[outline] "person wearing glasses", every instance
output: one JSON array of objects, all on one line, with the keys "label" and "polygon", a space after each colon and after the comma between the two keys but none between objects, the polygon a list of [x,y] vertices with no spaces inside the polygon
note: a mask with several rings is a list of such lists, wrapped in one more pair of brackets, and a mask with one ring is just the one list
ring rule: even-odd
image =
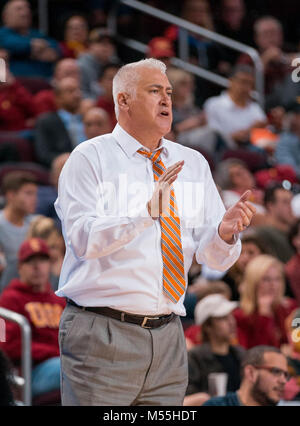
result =
[{"label": "person wearing glasses", "polygon": [[257,346],[247,351],[242,364],[242,380],[241,385],[238,391],[234,393],[229,393],[222,397],[214,397],[204,403],[203,406],[276,406],[283,398],[285,385],[289,380],[288,365],[286,357],[282,354],[278,348],[267,346]]}]

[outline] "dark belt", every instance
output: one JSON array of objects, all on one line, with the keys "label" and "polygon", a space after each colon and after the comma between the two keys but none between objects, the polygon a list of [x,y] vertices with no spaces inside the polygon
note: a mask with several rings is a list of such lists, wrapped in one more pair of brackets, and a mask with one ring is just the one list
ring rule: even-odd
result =
[{"label": "dark belt", "polygon": [[73,301],[71,299],[67,299],[68,304],[75,306],[80,309],[83,310],[96,313],[102,315],[116,319],[122,322],[126,322],[136,324],[144,328],[157,328],[172,321],[177,315],[173,313],[168,315],[158,316],[146,316],[130,314],[125,312],[120,311],[107,307],[83,307],[78,305]]}]

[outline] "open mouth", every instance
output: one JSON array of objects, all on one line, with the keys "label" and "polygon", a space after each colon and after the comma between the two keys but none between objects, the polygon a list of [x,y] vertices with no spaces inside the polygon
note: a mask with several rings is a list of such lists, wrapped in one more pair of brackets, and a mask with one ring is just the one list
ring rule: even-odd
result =
[{"label": "open mouth", "polygon": [[170,116],[169,115],[169,112],[165,111],[162,111],[159,115],[166,117]]}]

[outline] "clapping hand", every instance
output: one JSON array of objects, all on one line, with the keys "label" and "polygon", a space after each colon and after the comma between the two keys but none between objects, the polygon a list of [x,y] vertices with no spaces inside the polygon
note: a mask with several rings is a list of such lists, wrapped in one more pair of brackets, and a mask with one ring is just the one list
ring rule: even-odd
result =
[{"label": "clapping hand", "polygon": [[241,197],[239,201],[234,205],[228,209],[223,217],[222,221],[219,226],[219,234],[222,239],[229,244],[234,242],[234,235],[239,233],[246,229],[250,224],[253,217],[256,212],[255,207],[248,201],[251,195],[251,191],[247,190]]}]

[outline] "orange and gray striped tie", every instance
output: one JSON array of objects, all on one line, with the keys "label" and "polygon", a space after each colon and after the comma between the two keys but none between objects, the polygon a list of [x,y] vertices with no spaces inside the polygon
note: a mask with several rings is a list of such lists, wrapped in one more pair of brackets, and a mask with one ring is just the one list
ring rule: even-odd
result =
[{"label": "orange and gray striped tie", "polygon": [[[173,303],[177,303],[181,296],[184,294],[186,285],[184,274],[184,262],[181,239],[180,222],[173,186],[171,187],[170,194],[170,198],[169,215],[160,215],[161,235],[161,244],[163,263],[163,290]],[[155,181],[158,181],[159,177],[164,173],[165,167],[160,157],[160,150],[156,151],[152,153],[139,148],[138,152],[147,157],[152,161],[154,177]]]}]

